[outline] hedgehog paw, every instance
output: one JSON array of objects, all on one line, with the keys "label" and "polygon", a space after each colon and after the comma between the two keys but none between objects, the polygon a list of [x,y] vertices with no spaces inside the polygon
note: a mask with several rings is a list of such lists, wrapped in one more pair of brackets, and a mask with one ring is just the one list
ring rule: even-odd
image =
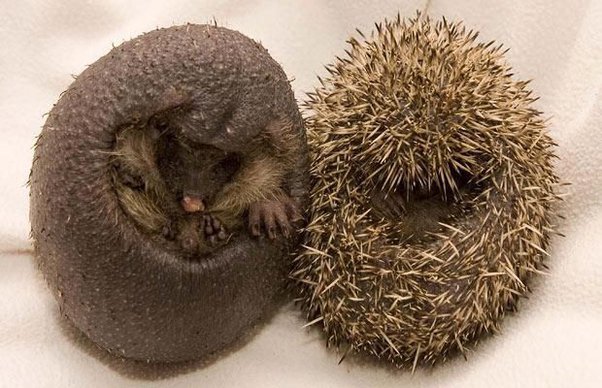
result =
[{"label": "hedgehog paw", "polygon": [[209,214],[204,214],[202,223],[201,227],[207,241],[212,245],[213,245],[219,241],[225,240],[227,236],[226,230],[224,226],[220,220],[216,216]]},{"label": "hedgehog paw", "polygon": [[250,205],[249,210],[249,229],[252,236],[260,237],[262,228],[270,239],[274,239],[278,230],[286,238],[290,237],[293,227],[292,223],[301,219],[296,202],[291,197],[279,198],[280,199],[258,201]]}]

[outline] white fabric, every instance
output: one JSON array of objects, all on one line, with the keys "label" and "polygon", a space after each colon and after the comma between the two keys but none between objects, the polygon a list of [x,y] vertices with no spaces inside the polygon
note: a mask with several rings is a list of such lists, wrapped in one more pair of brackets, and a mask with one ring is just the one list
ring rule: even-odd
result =
[{"label": "white fabric", "polygon": [[195,364],[186,369],[148,370],[146,375],[132,372],[125,362],[111,360],[60,324],[57,306],[33,264],[28,236],[28,190],[25,186],[32,156],[32,144],[44,121],[44,115],[77,74],[116,44],[156,27],[188,22],[203,23],[215,19],[222,25],[234,28],[262,42],[283,66],[293,83],[298,100],[317,83],[316,75],[326,74],[322,66],[344,52],[346,38],[358,27],[367,32],[373,22],[400,12],[407,17],[426,6],[425,1],[394,2],[390,1],[218,1],[65,1],[33,0],[16,2],[0,0],[0,167],[0,386],[94,387],[133,386],[150,379],[152,386],[322,387],[379,387],[408,385],[422,387],[597,386],[602,372],[602,264],[600,237],[602,229],[602,129],[602,101],[599,97],[602,83],[602,2],[594,0],[479,1],[469,0],[456,1],[432,0],[428,6],[430,15],[464,20],[467,26],[481,30],[481,40],[496,40],[511,48],[508,57],[520,78],[533,78],[532,88],[541,97],[536,105],[550,117],[550,133],[559,144],[558,172],[564,181],[572,183],[562,210],[566,218],[561,227],[567,238],[555,238],[552,245],[549,274],[535,282],[533,295],[521,305],[520,313],[505,319],[502,334],[480,344],[465,361],[460,358],[430,371],[398,372],[376,365],[346,361],[338,365],[339,356],[325,348],[318,330],[302,329],[303,317],[292,305],[285,308],[245,345],[205,366]]}]

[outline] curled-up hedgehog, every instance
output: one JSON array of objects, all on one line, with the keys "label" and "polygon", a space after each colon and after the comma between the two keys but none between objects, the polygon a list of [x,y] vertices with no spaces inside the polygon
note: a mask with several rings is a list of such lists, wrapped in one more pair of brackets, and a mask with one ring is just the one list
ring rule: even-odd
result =
[{"label": "curled-up hedgehog", "polygon": [[377,24],[373,35],[351,38],[347,56],[326,67],[329,74],[309,97],[308,138],[311,156],[311,211],[301,254],[297,257],[292,275],[296,282],[299,302],[311,321],[323,329],[329,345],[369,355],[405,368],[442,362],[455,353],[465,353],[483,334],[496,332],[506,312],[514,310],[520,298],[528,292],[528,279],[539,273],[545,261],[550,237],[555,233],[554,212],[559,184],[553,168],[554,145],[540,112],[532,106],[535,99],[526,82],[515,79],[499,45],[477,42],[477,33],[460,24],[419,15],[414,18],[389,20]]},{"label": "curled-up hedgehog", "polygon": [[299,238],[295,228],[307,202],[307,154],[304,127],[290,84],[283,70],[260,44],[234,30],[208,25],[185,25],[156,30],[121,44],[83,71],[64,93],[49,114],[36,145],[30,180],[30,218],[37,262],[58,301],[62,313],[98,345],[121,356],[150,361],[181,361],[201,358],[232,343],[276,306],[281,298],[291,260],[287,260]]}]

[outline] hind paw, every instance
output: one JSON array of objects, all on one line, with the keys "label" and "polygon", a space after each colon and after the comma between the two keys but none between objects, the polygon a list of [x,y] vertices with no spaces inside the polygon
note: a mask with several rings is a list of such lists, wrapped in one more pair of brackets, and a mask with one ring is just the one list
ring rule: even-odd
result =
[{"label": "hind paw", "polygon": [[227,235],[226,229],[219,219],[215,216],[210,214],[203,215],[203,220],[201,225],[202,231],[206,239],[210,244],[214,244],[218,242],[226,239]]}]

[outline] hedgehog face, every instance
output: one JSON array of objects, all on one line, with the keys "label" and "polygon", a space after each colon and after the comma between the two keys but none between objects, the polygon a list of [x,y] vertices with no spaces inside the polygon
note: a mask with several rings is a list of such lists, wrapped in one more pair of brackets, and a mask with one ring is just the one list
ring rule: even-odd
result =
[{"label": "hedgehog face", "polygon": [[215,147],[185,142],[174,136],[166,136],[162,141],[163,150],[157,164],[170,189],[181,202],[185,211],[200,211],[213,202],[215,196],[232,178],[238,170],[240,163],[238,154],[226,152]]}]

